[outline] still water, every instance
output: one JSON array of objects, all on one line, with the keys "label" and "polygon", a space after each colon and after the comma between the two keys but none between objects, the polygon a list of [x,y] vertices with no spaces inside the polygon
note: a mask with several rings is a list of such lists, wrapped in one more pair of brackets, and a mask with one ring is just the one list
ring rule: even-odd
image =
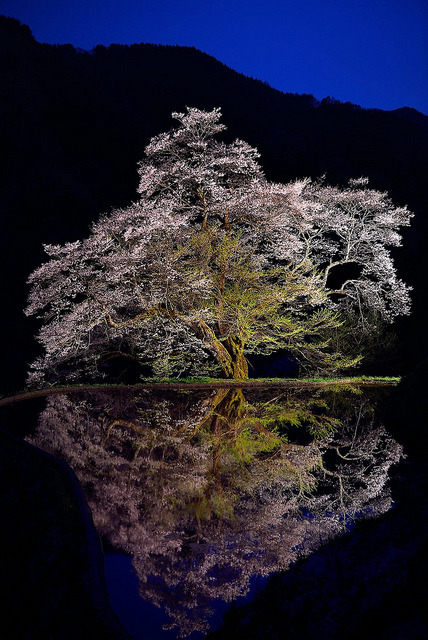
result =
[{"label": "still water", "polygon": [[66,462],[74,470],[84,490],[98,532],[105,546],[106,572],[112,606],[124,627],[137,639],[188,637],[195,640],[221,625],[222,616],[232,603],[246,603],[263,587],[270,576],[282,572],[344,532],[351,530],[357,520],[377,517],[391,509],[390,473],[403,458],[403,449],[387,432],[377,417],[389,390],[334,385],[306,390],[275,388],[252,390],[218,388],[214,390],[157,392],[147,389],[92,391],[49,396],[39,417],[37,430],[29,441]]}]

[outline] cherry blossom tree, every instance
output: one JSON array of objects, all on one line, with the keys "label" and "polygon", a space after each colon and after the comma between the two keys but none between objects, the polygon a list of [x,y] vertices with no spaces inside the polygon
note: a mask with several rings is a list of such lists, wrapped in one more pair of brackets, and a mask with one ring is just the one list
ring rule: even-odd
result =
[{"label": "cherry blossom tree", "polygon": [[78,379],[83,373],[99,377],[99,361],[118,353],[138,361],[150,362],[156,375],[220,373],[226,378],[247,379],[249,353],[269,354],[284,347],[308,369],[332,371],[354,364],[359,359],[346,357],[332,337],[347,317],[353,317],[360,330],[370,330],[369,318],[378,317],[390,323],[397,315],[410,313],[408,287],[397,277],[389,249],[400,244],[399,227],[408,225],[411,215],[406,207],[395,207],[386,194],[370,189],[366,179],[352,180],[346,190],[305,179],[284,185],[267,181],[258,162],[259,153],[240,139],[226,145],[214,137],[224,130],[219,109],[208,112],[189,107],[186,113],[173,113],[179,127],[151,139],[140,167],[139,199],[128,207],[110,212],[93,225],[89,238],[61,246],[45,245],[50,260],[30,275],[31,290],[26,314],[37,314],[45,321],[38,338],[46,353],[33,363],[32,384],[61,378]]}]

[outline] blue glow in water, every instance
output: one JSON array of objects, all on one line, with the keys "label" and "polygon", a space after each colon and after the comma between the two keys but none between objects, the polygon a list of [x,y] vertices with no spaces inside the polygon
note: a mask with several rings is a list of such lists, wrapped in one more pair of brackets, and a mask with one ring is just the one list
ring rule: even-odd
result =
[{"label": "blue glow in water", "polygon": [[[105,555],[105,568],[106,580],[112,609],[124,628],[130,633],[135,640],[175,640],[179,637],[177,630],[164,630],[162,626],[169,622],[169,618],[163,610],[144,600],[140,597],[138,579],[132,565],[132,557],[122,553],[107,551]],[[211,630],[220,627],[225,613],[232,603],[217,600],[212,602],[213,614],[209,622]],[[250,581],[250,590],[245,596],[238,598],[236,602],[240,605],[248,604],[255,596],[257,592],[265,586],[268,577],[256,576]],[[206,634],[195,632],[188,636],[186,640],[200,640]]]},{"label": "blue glow in water", "polygon": [[167,620],[163,611],[142,599],[139,595],[138,579],[133,568],[131,557],[125,554],[107,552],[105,556],[105,569],[107,585],[111,604],[114,612],[126,630],[137,640],[153,640],[160,637],[172,640],[176,638],[176,633],[172,631],[163,631],[162,626]]}]

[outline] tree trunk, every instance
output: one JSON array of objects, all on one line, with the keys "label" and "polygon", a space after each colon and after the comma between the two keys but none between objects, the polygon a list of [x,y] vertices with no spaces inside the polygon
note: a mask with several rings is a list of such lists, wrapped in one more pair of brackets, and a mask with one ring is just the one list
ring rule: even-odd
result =
[{"label": "tree trunk", "polygon": [[244,345],[239,337],[230,337],[223,343],[230,357],[230,362],[228,367],[223,367],[223,372],[226,378],[236,380],[248,380],[249,374],[248,363],[244,355]]}]

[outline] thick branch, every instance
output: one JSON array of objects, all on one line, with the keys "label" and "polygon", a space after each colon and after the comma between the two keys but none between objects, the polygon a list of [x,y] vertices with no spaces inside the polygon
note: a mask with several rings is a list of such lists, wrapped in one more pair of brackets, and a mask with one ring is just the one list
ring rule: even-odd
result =
[{"label": "thick branch", "polygon": [[326,286],[327,281],[329,273],[331,269],[337,266],[338,266],[352,263],[357,264],[359,263],[355,260],[351,259],[341,259],[343,260],[330,261],[330,263],[326,268],[324,272],[323,283],[324,286]]}]

